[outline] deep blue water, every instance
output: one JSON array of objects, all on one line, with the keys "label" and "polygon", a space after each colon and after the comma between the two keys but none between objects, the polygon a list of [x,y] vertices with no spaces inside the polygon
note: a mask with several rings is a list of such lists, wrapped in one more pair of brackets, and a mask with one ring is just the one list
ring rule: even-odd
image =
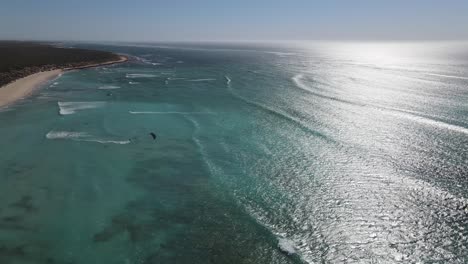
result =
[{"label": "deep blue water", "polygon": [[464,43],[356,43],[274,44],[69,44],[73,46],[113,51],[131,56],[131,62],[112,66],[69,72],[47,84],[34,95],[0,112],[0,263],[143,263],[468,263],[468,45]]}]

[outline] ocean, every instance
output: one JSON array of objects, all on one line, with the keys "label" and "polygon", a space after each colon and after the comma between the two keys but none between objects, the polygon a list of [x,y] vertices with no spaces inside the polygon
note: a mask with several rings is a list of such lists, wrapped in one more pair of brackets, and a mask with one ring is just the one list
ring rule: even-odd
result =
[{"label": "ocean", "polygon": [[468,263],[468,44],[453,42],[331,43],[325,42],[267,44],[241,43],[126,43],[96,44],[69,43],[76,47],[111,51],[132,56],[128,63],[69,72],[46,84],[32,96],[0,111],[0,263],[136,264],[176,263]]}]

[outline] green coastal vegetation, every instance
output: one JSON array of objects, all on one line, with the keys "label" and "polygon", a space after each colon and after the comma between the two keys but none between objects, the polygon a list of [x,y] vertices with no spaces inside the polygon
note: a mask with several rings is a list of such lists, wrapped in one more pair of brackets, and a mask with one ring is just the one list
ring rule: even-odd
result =
[{"label": "green coastal vegetation", "polygon": [[118,55],[110,52],[83,49],[59,47],[50,43],[10,41],[0,41],[0,86],[7,84],[15,80],[41,71],[45,71],[63,68],[77,68],[92,64],[97,64],[120,59]]}]

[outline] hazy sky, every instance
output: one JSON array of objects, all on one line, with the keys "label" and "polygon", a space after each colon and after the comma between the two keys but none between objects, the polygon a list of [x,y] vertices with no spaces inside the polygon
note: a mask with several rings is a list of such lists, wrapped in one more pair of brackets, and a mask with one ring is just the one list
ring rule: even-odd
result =
[{"label": "hazy sky", "polygon": [[381,0],[325,0],[321,1],[307,0],[164,0],[0,0],[0,39],[86,40],[132,41],[209,40],[395,40],[468,40],[468,0]]}]

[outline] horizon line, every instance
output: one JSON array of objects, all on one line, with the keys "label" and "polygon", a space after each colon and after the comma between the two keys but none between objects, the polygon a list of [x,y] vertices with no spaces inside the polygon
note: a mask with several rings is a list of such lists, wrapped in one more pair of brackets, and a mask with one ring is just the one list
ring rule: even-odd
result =
[{"label": "horizon line", "polygon": [[226,43],[293,43],[316,42],[318,43],[323,42],[343,42],[354,43],[358,42],[377,43],[390,43],[394,42],[403,43],[413,43],[430,42],[434,43],[455,42],[468,42],[468,39],[300,39],[286,39],[282,40],[276,39],[255,40],[243,39],[234,40],[230,39],[222,40],[218,39],[196,40],[183,39],[179,40],[87,40],[53,39],[36,39],[20,38],[22,39],[4,38],[0,37],[0,41],[36,42],[64,42],[87,43],[163,43]]}]

